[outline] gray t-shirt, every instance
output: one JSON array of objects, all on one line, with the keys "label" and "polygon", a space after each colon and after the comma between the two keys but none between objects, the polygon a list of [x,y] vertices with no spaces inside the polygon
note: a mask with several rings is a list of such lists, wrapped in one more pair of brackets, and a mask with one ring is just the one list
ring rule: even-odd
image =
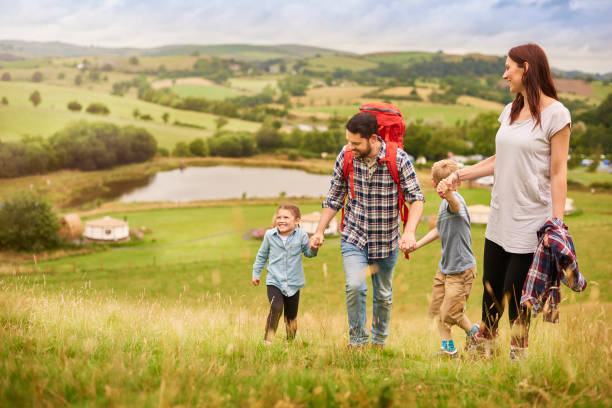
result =
[{"label": "gray t-shirt", "polygon": [[571,122],[570,112],[560,102],[556,101],[541,111],[541,126],[536,126],[533,118],[510,124],[511,103],[507,105],[499,118],[500,126],[496,136],[496,153],[494,173],[494,183],[491,195],[490,214],[485,237],[499,245],[506,251],[512,253],[534,253],[537,245],[537,231],[552,214],[551,185],[550,181],[551,137]]},{"label": "gray t-shirt", "polygon": [[454,194],[460,202],[460,210],[458,214],[452,213],[447,200],[443,199],[440,206],[436,225],[441,242],[442,249],[439,265],[439,270],[445,274],[459,274],[475,266],[476,262],[475,257],[472,251],[471,230],[471,226],[470,219],[466,204],[462,196],[455,191]]}]

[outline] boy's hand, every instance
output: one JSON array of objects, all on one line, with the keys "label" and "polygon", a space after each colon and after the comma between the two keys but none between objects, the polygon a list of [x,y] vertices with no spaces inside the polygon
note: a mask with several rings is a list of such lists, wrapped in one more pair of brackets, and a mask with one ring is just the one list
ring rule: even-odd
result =
[{"label": "boy's hand", "polygon": [[260,282],[260,278],[252,278],[252,282],[254,286],[258,286]]},{"label": "boy's hand", "polygon": [[416,243],[415,234],[411,232],[407,231],[405,231],[402,235],[399,242],[399,248],[402,252],[407,253],[414,251],[416,248]]}]

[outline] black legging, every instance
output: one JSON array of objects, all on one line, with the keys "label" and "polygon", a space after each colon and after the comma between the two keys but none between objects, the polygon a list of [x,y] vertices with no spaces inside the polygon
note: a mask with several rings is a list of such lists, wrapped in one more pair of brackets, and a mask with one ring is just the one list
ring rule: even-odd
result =
[{"label": "black legging", "polygon": [[270,312],[267,319],[265,334],[264,340],[270,340],[276,331],[280,317],[284,310],[285,321],[286,325],[287,337],[290,341],[294,338],[297,330],[297,320],[296,320],[299,302],[299,290],[292,296],[288,297],[283,295],[281,291],[276,287],[268,284],[267,289],[268,298],[270,303]]},{"label": "black legging", "polygon": [[[528,347],[528,334],[530,319],[530,309],[520,306],[520,300],[524,283],[533,259],[533,253],[523,254],[507,253],[503,248],[490,240],[486,239],[484,249],[484,262],[483,284],[484,288],[482,308],[482,320],[485,324],[484,335],[491,338],[496,336],[499,321],[507,303],[510,324],[512,329],[511,337],[513,346],[521,347]],[[520,324],[515,327],[515,323]]]}]

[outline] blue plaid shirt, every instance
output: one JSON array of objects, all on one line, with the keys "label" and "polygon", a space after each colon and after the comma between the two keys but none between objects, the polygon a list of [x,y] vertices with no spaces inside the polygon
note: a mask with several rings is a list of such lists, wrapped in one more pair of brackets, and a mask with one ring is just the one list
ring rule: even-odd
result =
[{"label": "blue plaid shirt", "polygon": [[[368,164],[364,158],[353,157],[354,175],[354,187],[355,197],[349,197],[345,209],[344,227],[341,235],[341,239],[362,249],[367,248],[369,259],[387,258],[398,245],[400,230],[398,201],[399,197],[397,186],[390,173],[387,164],[380,161],[386,157],[386,144],[379,138],[382,143],[382,148],[376,158],[377,163],[371,176]],[[406,153],[402,149],[397,149],[397,166],[400,177],[400,182],[404,196],[407,202],[411,203],[418,200],[425,201],[414,169]],[[331,185],[327,197],[322,206],[338,211],[342,208],[349,186],[343,175],[344,151],[346,146],[339,154],[336,160]]]}]

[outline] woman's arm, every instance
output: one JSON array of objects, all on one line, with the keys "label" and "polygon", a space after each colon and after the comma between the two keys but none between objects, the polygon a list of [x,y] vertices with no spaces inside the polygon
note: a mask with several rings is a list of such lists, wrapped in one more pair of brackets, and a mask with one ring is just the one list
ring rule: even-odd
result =
[{"label": "woman's arm", "polygon": [[[483,160],[477,164],[463,168],[454,173],[454,177],[455,179],[457,174],[461,180],[471,180],[486,176],[494,175],[495,155],[488,158]],[[458,180],[453,179],[453,183]]]},{"label": "woman's arm", "polygon": [[[452,188],[457,188],[462,180],[471,180],[486,176],[492,175],[494,174],[495,160],[496,155],[493,155],[472,166],[465,167],[453,173],[443,180],[454,187]],[[438,188],[437,192],[440,197],[445,199],[444,191]]]},{"label": "woman's arm", "polygon": [[551,164],[550,171],[551,185],[552,213],[553,217],[563,220],[567,190],[567,161],[569,146],[570,133],[571,133],[569,125],[562,129],[551,137]]}]

